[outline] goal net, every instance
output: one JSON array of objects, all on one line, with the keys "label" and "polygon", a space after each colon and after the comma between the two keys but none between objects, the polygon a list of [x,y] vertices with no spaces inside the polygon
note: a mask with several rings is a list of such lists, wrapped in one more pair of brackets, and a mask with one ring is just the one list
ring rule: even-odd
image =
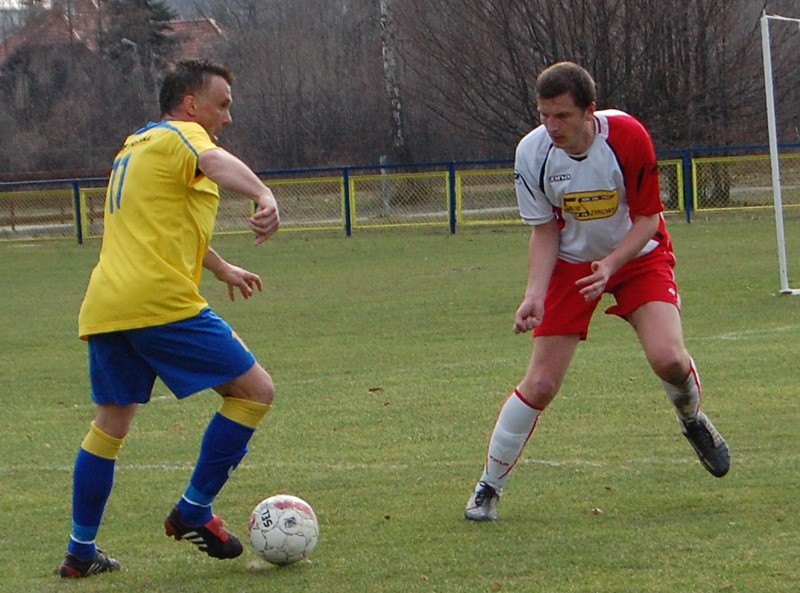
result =
[{"label": "goal net", "polygon": [[[784,96],[783,92],[776,95],[773,73],[773,51],[770,36],[770,22],[783,27],[789,26],[800,27],[800,19],[764,14],[761,18],[761,30],[769,140],[772,190],[773,194],[781,294],[800,295],[800,275],[797,270],[800,266],[789,264],[796,261],[789,256],[790,251],[789,246],[796,246],[800,241],[800,180],[789,180],[787,175],[782,175],[782,163],[786,163],[788,154],[781,154],[778,131],[793,133],[796,144],[798,134],[796,125],[786,125],[778,119],[777,107]],[[797,56],[775,56],[794,60]],[[796,81],[792,79],[791,84],[796,86]],[[799,249],[794,249],[795,255]]]}]

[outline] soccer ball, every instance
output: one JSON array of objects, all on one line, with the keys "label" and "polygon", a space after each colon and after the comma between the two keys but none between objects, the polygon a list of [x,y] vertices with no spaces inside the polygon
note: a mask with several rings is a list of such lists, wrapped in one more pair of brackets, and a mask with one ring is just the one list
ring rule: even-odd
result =
[{"label": "soccer ball", "polygon": [[250,541],[254,549],[262,558],[276,565],[288,565],[307,557],[317,544],[319,531],[318,521],[312,507],[299,497],[285,494],[279,494],[268,498],[260,502],[251,513],[248,523]]}]

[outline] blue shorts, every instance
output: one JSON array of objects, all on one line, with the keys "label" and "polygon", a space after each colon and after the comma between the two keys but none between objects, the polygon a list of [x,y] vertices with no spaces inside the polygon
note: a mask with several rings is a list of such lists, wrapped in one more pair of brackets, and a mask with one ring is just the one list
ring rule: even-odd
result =
[{"label": "blue shorts", "polygon": [[206,309],[195,317],[164,325],[139,329],[91,335],[88,340],[92,400],[97,404],[116,404],[122,406],[137,403],[148,403],[157,376],[179,399],[200,391],[229,383],[248,371],[257,361],[237,336],[230,326],[210,309]]}]

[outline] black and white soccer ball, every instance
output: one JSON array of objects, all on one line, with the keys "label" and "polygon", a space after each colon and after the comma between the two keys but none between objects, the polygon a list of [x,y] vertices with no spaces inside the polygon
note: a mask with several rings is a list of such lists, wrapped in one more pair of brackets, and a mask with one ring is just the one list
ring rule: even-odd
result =
[{"label": "black and white soccer ball", "polygon": [[299,497],[286,494],[279,494],[263,500],[253,509],[248,522],[248,530],[251,543],[257,554],[269,562],[278,565],[289,565],[308,557],[317,544],[319,533],[319,524],[314,511],[308,503]]}]

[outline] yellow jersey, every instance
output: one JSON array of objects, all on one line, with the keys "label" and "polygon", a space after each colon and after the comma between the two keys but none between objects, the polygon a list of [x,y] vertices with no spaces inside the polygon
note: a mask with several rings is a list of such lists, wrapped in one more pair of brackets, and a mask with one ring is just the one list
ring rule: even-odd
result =
[{"label": "yellow jersey", "polygon": [[209,305],[199,292],[203,261],[209,247],[219,204],[219,187],[198,170],[198,156],[217,146],[202,126],[193,122],[164,121],[150,124],[128,137],[114,162],[106,194],[103,241],[98,262],[91,275],[79,316],[79,336],[85,339],[88,335],[167,324],[194,316]]}]

